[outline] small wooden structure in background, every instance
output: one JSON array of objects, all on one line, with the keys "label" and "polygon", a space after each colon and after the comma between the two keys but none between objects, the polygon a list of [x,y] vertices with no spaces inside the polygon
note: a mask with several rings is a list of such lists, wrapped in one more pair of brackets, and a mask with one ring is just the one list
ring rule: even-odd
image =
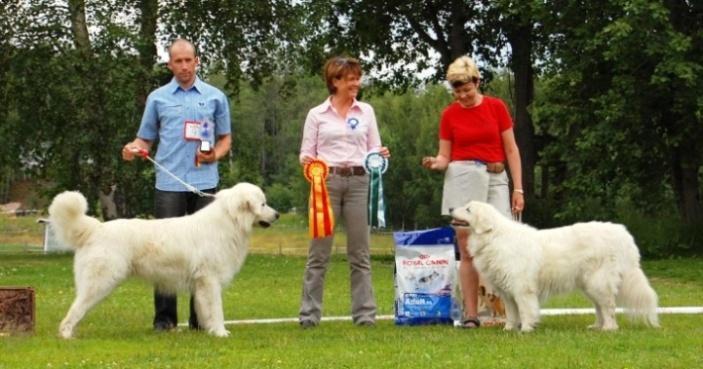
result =
[{"label": "small wooden structure in background", "polygon": [[70,247],[69,247],[60,241],[57,236],[49,219],[44,218],[40,218],[36,221],[44,226],[44,232],[43,245],[44,253],[61,252],[70,252],[74,250]]},{"label": "small wooden structure in background", "polygon": [[35,291],[30,287],[4,287],[0,286],[0,332],[33,332],[35,325]]}]

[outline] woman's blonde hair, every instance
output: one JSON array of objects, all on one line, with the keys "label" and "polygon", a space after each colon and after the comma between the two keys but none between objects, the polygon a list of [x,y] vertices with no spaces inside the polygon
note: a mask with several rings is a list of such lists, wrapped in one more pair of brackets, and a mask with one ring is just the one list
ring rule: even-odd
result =
[{"label": "woman's blonde hair", "polygon": [[357,59],[349,57],[336,56],[328,59],[323,68],[323,73],[329,93],[334,95],[336,92],[336,88],[333,83],[334,79],[340,79],[344,77],[348,74],[354,74],[361,77],[362,73],[361,66]]},{"label": "woman's blonde hair", "polygon": [[472,81],[476,82],[481,79],[477,66],[471,58],[467,56],[461,56],[449,65],[446,78],[449,83],[453,85],[458,84],[456,83],[463,84]]}]

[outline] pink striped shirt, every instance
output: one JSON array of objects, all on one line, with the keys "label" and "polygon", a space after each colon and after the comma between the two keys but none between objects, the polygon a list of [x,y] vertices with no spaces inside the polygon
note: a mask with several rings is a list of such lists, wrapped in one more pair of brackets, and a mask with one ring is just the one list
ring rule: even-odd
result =
[{"label": "pink striped shirt", "polygon": [[331,166],[343,167],[348,166],[363,166],[363,159],[368,152],[380,149],[381,142],[374,110],[369,104],[355,100],[349,110],[346,119],[340,116],[331,104],[330,97],[321,104],[313,108],[309,111],[305,122],[300,153],[300,161],[305,156],[321,159]]}]

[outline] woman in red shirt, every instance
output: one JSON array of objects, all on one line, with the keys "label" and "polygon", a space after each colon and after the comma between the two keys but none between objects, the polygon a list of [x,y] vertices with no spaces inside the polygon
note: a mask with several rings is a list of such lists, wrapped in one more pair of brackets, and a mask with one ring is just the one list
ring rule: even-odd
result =
[{"label": "woman in red shirt", "polygon": [[[472,200],[484,201],[491,204],[507,217],[521,212],[524,208],[524,195],[522,184],[520,155],[514,136],[512,120],[504,102],[498,98],[482,95],[479,90],[480,75],[476,66],[471,58],[465,56],[457,59],[448,68],[447,79],[452,87],[455,100],[442,113],[439,132],[439,150],[436,156],[423,157],[422,165],[430,170],[445,171],[442,205],[442,215],[450,215],[450,209],[462,206]],[[456,235],[461,257],[459,267],[459,281],[463,295],[464,317],[462,327],[467,328],[476,328],[480,326],[478,318],[478,275],[467,247],[469,234],[467,228],[456,228]],[[506,161],[511,174],[514,189],[511,196],[504,164]]]}]

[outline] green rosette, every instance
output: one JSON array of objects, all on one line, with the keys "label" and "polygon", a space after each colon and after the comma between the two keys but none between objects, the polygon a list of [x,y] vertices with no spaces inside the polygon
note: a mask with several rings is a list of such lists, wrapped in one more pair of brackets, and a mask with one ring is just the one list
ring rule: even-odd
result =
[{"label": "green rosette", "polygon": [[364,159],[364,169],[369,174],[368,205],[368,217],[369,223],[372,227],[381,228],[385,228],[385,208],[383,196],[383,190],[382,175],[388,169],[389,161],[377,152],[369,152]]}]

